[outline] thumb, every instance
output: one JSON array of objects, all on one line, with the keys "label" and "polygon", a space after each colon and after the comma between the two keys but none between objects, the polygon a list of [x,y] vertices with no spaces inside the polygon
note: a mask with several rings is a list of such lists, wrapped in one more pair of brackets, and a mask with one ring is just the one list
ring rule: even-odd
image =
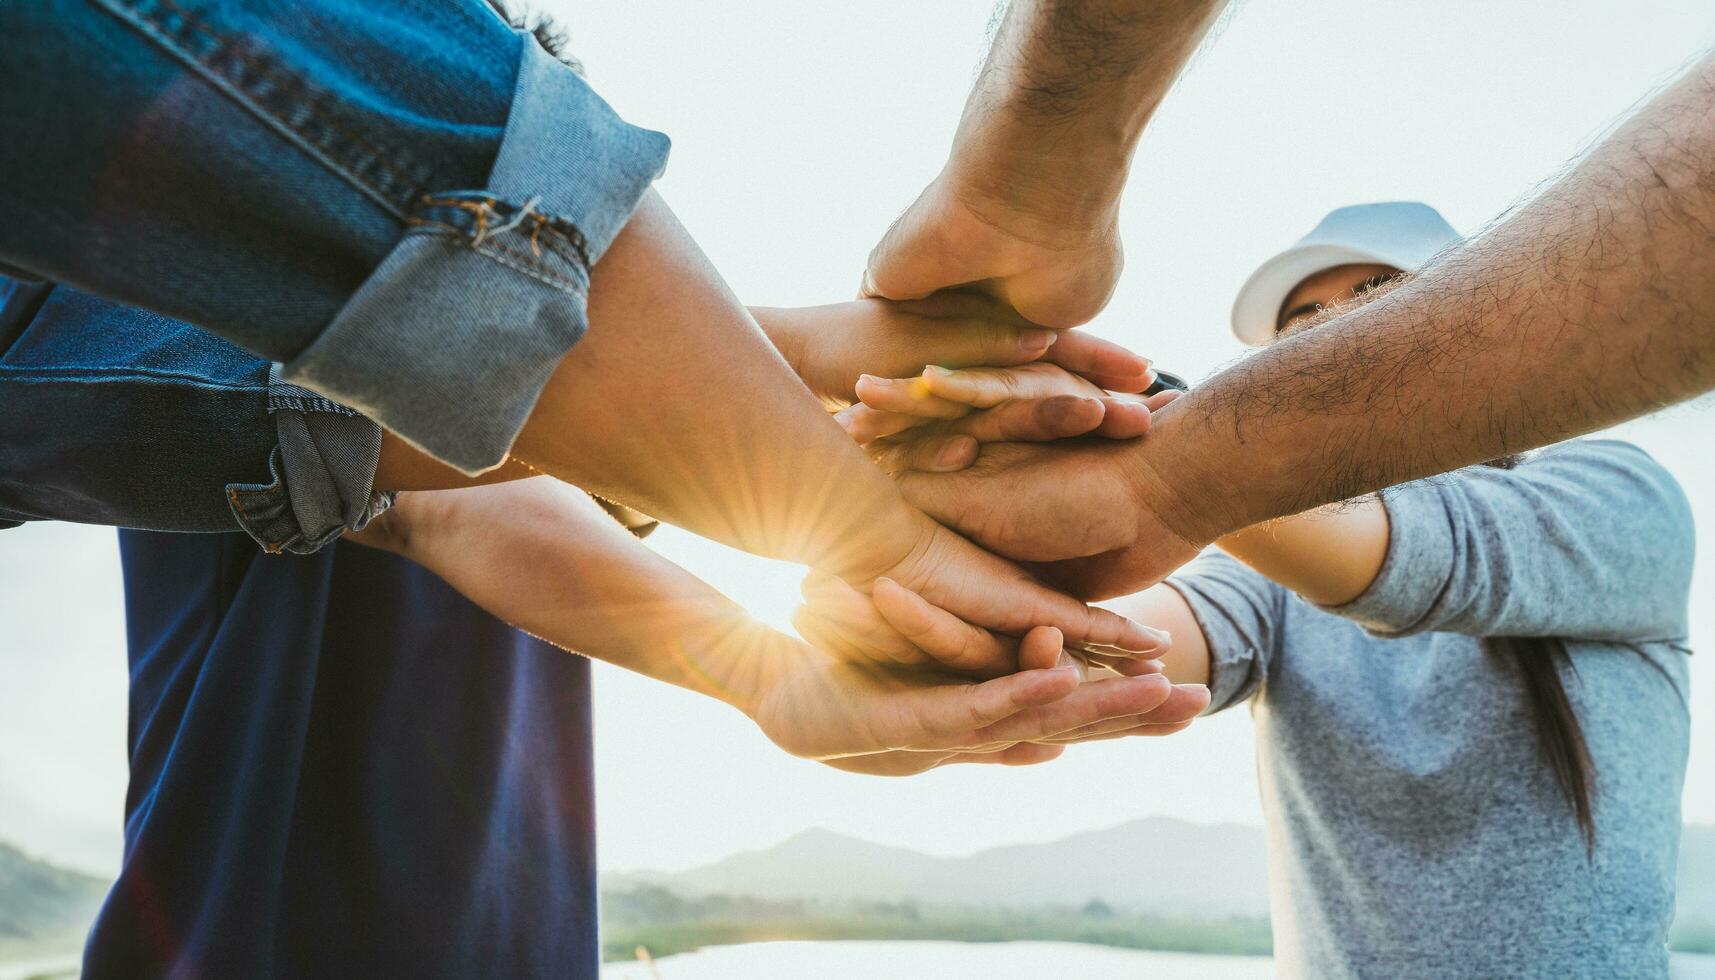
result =
[{"label": "thumb", "polygon": [[870,253],[861,288],[861,296],[899,300],[923,298],[943,288],[965,284],[972,278],[957,257],[956,249],[947,238],[943,224],[931,215],[930,190],[926,191],[897,219]]},{"label": "thumb", "polygon": [[899,474],[895,481],[907,502],[940,524],[957,529],[971,537],[977,537],[969,523],[974,495],[969,492],[970,483],[974,478],[968,470],[934,473],[914,470]]}]

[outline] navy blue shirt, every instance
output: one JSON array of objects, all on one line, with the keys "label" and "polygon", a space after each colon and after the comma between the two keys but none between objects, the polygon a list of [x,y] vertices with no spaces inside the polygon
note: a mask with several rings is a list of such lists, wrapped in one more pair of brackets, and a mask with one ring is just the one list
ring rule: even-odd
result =
[{"label": "navy blue shirt", "polygon": [[267,556],[245,535],[121,531],[130,653],[130,772],[123,869],[88,941],[84,967],[87,977],[594,977],[598,974],[588,663],[506,627],[408,560],[342,542],[309,556]]}]

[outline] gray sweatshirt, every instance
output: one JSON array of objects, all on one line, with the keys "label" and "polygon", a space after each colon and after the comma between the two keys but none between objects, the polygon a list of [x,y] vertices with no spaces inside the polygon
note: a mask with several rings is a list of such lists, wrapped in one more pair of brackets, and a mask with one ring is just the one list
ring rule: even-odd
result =
[{"label": "gray sweatshirt", "polygon": [[[1261,790],[1266,815],[1276,959],[1280,975],[1325,978],[1665,977],[1688,733],[1687,608],[1694,549],[1690,508],[1672,477],[1639,449],[1610,440],[1554,447],[1511,471],[1478,466],[1390,491],[1385,499],[1393,533],[1384,566],[1369,591],[1347,606],[1321,610],[1223,555],[1204,556],[1171,579],[1201,623],[1211,651],[1213,712],[1249,699],[1256,724]],[[1482,652],[1480,636],[1564,637],[1574,670],[1561,672],[1596,765],[1596,850],[1589,860],[1575,817],[1541,758],[1516,666]]]}]

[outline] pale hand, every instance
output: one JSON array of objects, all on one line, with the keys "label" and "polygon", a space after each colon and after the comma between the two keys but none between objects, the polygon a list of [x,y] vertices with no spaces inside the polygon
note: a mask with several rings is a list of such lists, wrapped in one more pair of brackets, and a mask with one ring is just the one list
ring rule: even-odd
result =
[{"label": "pale hand", "polygon": [[978,683],[900,673],[874,664],[834,659],[804,648],[784,660],[783,672],[770,684],[750,715],[773,742],[790,753],[854,770],[882,774],[907,774],[950,762],[1043,762],[1059,753],[1017,748],[1019,743],[1042,742],[1053,746],[1130,735],[1163,734],[1183,728],[1207,703],[1207,691],[1192,687],[1176,688],[1158,673],[1081,683],[1081,670],[1071,666],[1029,670]]},{"label": "pale hand", "polygon": [[949,367],[981,365],[1010,366],[1042,360],[1123,388],[1149,384],[1149,361],[1117,345],[1080,332],[1049,330],[1033,324],[993,298],[967,293],[948,293],[901,303],[872,299],[803,308],[751,307],[751,313],[809,389],[832,409],[854,403],[857,380],[866,372],[889,376],[912,375],[931,364]]}]

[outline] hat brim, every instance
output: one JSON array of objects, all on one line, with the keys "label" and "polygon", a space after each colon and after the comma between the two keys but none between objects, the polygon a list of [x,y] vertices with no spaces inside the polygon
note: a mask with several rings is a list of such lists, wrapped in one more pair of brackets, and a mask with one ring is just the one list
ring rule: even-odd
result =
[{"label": "hat brim", "polygon": [[1232,310],[1231,323],[1234,335],[1247,346],[1263,346],[1275,337],[1280,307],[1292,291],[1307,278],[1329,268],[1354,264],[1379,264],[1402,268],[1396,260],[1377,252],[1340,245],[1306,244],[1287,249],[1263,263],[1240,288]]}]

